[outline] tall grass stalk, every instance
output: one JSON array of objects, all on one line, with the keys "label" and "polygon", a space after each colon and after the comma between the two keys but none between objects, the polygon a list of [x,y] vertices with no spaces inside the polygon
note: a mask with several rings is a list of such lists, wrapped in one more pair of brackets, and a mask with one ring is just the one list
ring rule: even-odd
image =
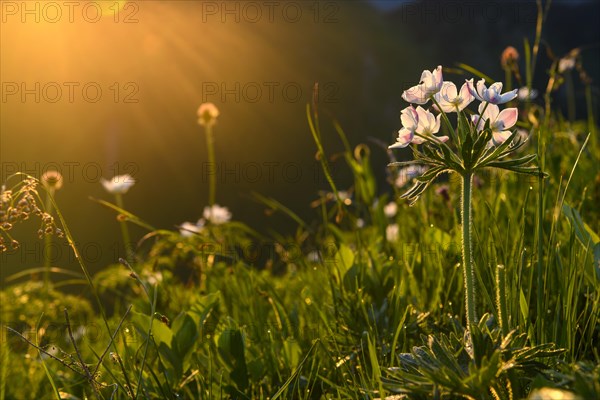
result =
[{"label": "tall grass stalk", "polygon": [[[53,198],[51,196],[51,202],[55,210],[69,246],[73,252],[74,256],[82,271],[89,286],[91,292],[99,309],[101,318],[104,323],[107,332],[110,336],[113,333],[110,327],[104,306],[101,300],[91,275],[88,270],[78,249],[71,233],[62,214],[56,204]],[[112,344],[116,355],[119,356],[119,350],[114,342]],[[123,366],[121,369],[124,376],[128,379],[127,371]]]},{"label": "tall grass stalk", "polygon": [[209,178],[209,183],[208,206],[214,206],[216,199],[216,167],[215,159],[214,142],[212,126],[210,123],[205,126],[205,132],[207,151],[208,160],[208,164],[210,169]]},{"label": "tall grass stalk", "polygon": [[[126,220],[119,218],[119,222],[122,236],[124,243],[126,258],[128,262],[133,262],[134,252],[130,237],[129,231]],[[123,197],[121,193],[115,193],[115,203],[120,209],[124,209]]]},{"label": "tall grass stalk", "polygon": [[597,147],[596,122],[595,124],[594,108],[593,104],[592,87],[590,83],[586,83],[585,88],[585,96],[586,100],[588,131],[591,136],[591,145],[592,149],[596,149]]},{"label": "tall grass stalk", "polygon": [[[44,289],[47,293],[50,289],[50,277],[52,258],[52,243],[53,235],[44,233]],[[52,215],[53,209],[53,197],[55,191],[53,187],[46,187],[46,193],[45,210],[48,214]]]}]

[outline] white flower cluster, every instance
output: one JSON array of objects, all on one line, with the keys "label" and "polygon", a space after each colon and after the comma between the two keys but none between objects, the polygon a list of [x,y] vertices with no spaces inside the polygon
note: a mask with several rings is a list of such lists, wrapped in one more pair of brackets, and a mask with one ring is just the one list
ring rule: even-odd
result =
[{"label": "white flower cluster", "polygon": [[[515,125],[519,111],[515,108],[508,108],[500,111],[498,104],[503,104],[517,97],[517,89],[502,94],[503,84],[499,81],[487,87],[483,78],[474,85],[473,79],[466,80],[459,91],[454,83],[443,80],[442,66],[438,66],[435,70],[430,71],[426,70],[422,73],[420,83],[403,92],[402,97],[406,102],[420,105],[414,108],[413,104],[401,111],[401,117],[402,127],[399,131],[397,140],[389,148],[403,148],[411,144],[421,144],[427,141],[445,142],[450,139],[446,136],[433,136],[440,130],[440,117],[444,114],[455,112],[462,112],[472,101],[477,100],[481,102],[478,109],[479,115],[472,116],[472,122],[478,131],[484,130],[485,122],[489,121],[493,135],[492,144],[497,145],[503,143],[511,134],[509,129]],[[437,116],[420,106],[426,104],[430,99],[434,103],[433,109],[439,113]]]}]

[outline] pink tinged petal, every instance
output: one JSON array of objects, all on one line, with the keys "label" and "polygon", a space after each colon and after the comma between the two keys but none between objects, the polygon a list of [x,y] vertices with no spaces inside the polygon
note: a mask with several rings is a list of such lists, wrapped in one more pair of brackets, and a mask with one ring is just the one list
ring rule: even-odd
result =
[{"label": "pink tinged petal", "polygon": [[428,100],[423,91],[422,85],[419,85],[411,87],[403,92],[402,97],[406,102],[417,104],[425,104]]},{"label": "pink tinged petal", "polygon": [[450,102],[454,102],[457,97],[457,90],[456,85],[452,82],[446,81],[448,82],[443,82],[443,84],[439,93],[443,98],[445,101]]},{"label": "pink tinged petal", "polygon": [[486,108],[483,102],[480,106],[479,112],[481,113],[484,108],[485,108],[485,111],[483,111],[482,118],[487,119],[489,119],[492,123],[496,121],[498,117],[500,111],[498,106],[494,104],[490,103],[489,103]]},{"label": "pink tinged petal", "polygon": [[407,128],[408,129],[413,130],[416,128],[418,120],[418,115],[415,109],[411,106],[409,106],[401,111],[401,120],[403,127]]},{"label": "pink tinged petal", "polygon": [[462,110],[461,111],[467,106],[475,99],[473,95],[471,93],[467,84],[466,83],[462,85],[459,96],[460,96],[461,100],[459,104],[459,110]]},{"label": "pink tinged petal", "polygon": [[452,103],[448,103],[450,102],[442,101],[444,102],[440,102],[440,106],[441,106],[443,111],[446,113],[456,112],[456,106]]},{"label": "pink tinged petal", "polygon": [[493,132],[493,140],[494,144],[498,145],[503,143],[504,142],[511,136],[511,132],[507,130],[503,130],[505,131],[499,131]]},{"label": "pink tinged petal", "polygon": [[432,73],[434,81],[436,87],[436,91],[438,91],[442,88],[443,80],[442,67],[440,64]]},{"label": "pink tinged petal", "polygon": [[435,138],[439,139],[438,140],[444,143],[448,141],[449,139],[449,137],[447,136],[440,136]]},{"label": "pink tinged petal", "polygon": [[487,101],[487,89],[485,85],[485,81],[486,80],[482,79],[477,82],[477,88],[476,92],[473,93],[476,98],[480,101]]},{"label": "pink tinged petal", "polygon": [[419,106],[417,106],[416,111],[418,116],[418,120],[421,121],[425,121],[427,118],[427,112],[423,107]]},{"label": "pink tinged petal", "polygon": [[440,128],[441,122],[440,123],[441,114],[439,114],[436,118],[435,123],[431,132],[432,133],[436,133],[438,132]]},{"label": "pink tinged petal", "polygon": [[501,111],[497,117],[497,121],[502,123],[503,129],[508,129],[514,126],[517,121],[518,117],[518,108],[508,108]]},{"label": "pink tinged petal", "polygon": [[420,80],[420,83],[424,83],[426,86],[430,86],[432,82],[433,79],[432,74],[430,71],[426,70],[425,69],[422,73]]},{"label": "pink tinged petal", "polygon": [[502,82],[496,82],[491,85],[490,86],[488,90],[493,92],[499,94],[502,92],[502,88],[503,86]]},{"label": "pink tinged petal", "polygon": [[454,85],[450,82],[444,82],[442,88],[439,92],[434,95],[434,98],[439,105],[439,107],[434,104],[433,106],[436,111],[440,111],[439,109],[440,107],[442,111],[447,113],[455,111],[455,106],[450,101],[446,93],[452,89],[448,89],[450,85]]},{"label": "pink tinged petal", "polygon": [[422,108],[423,107],[418,106],[416,110],[419,116],[418,120],[418,124],[416,132],[420,134],[425,134],[430,128],[435,118],[431,113]]},{"label": "pink tinged petal", "polygon": [[398,132],[397,142],[387,147],[391,149],[394,148],[404,148],[406,147],[413,141],[414,135],[413,131],[410,130],[405,128],[400,129]]},{"label": "pink tinged petal", "polygon": [[[427,111],[426,112],[427,120],[427,124],[430,129],[432,129],[435,125],[436,118],[431,112]],[[441,115],[438,115],[438,119],[440,116]]]},{"label": "pink tinged petal", "polygon": [[470,94],[475,97],[476,97],[481,101],[481,99],[476,96],[478,96],[474,84],[473,79],[468,79],[470,80],[465,80],[465,84],[466,84]]},{"label": "pink tinged petal", "polygon": [[481,114],[483,111],[486,105],[486,104],[487,103],[483,102],[479,104],[478,108],[478,112]]},{"label": "pink tinged petal", "polygon": [[475,126],[477,131],[482,131],[485,124],[485,120],[480,117],[482,116],[478,115],[473,115],[472,117],[472,121]]},{"label": "pink tinged petal", "polygon": [[413,139],[412,138],[412,143],[415,144],[421,144],[425,142],[426,140],[416,135],[415,135]]}]

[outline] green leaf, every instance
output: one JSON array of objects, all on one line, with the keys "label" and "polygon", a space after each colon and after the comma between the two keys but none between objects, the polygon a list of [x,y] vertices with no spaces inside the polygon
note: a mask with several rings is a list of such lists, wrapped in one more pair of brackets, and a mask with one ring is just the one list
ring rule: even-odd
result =
[{"label": "green leaf", "polygon": [[235,383],[238,390],[243,391],[247,389],[249,385],[248,372],[244,354],[245,348],[242,334],[239,329],[228,328],[219,335],[218,342],[218,349],[219,353],[227,364],[231,367],[230,378]]},{"label": "green leaf", "polygon": [[186,313],[182,313],[174,320],[172,328],[174,335],[172,346],[174,351],[175,351],[183,358],[193,347],[198,336],[198,330],[195,322],[191,316]]},{"label": "green leaf", "polygon": [[287,365],[292,371],[298,366],[302,352],[302,350],[299,345],[297,340],[292,339],[284,340],[283,349],[284,353],[286,361],[287,361]]},{"label": "green leaf", "polygon": [[471,135],[472,134],[467,134],[462,145],[461,152],[462,157],[464,161],[465,166],[469,166],[471,165],[473,145],[473,139]]},{"label": "green leaf", "polygon": [[478,135],[473,146],[473,150],[472,157],[475,161],[476,164],[487,148],[489,142],[493,136],[492,132],[488,130],[489,131],[484,131],[479,134],[476,132],[472,133],[475,135]]},{"label": "green leaf", "polygon": [[461,63],[456,63],[457,67],[462,69],[480,78],[481,78],[485,79],[487,83],[491,83],[495,82],[492,78],[482,72],[467,64]]},{"label": "green leaf", "polygon": [[181,357],[172,349],[165,343],[161,342],[158,346],[158,350],[161,357],[161,361],[165,364],[167,375],[169,378],[169,380],[175,381],[179,381],[183,373],[183,361]]},{"label": "green leaf", "polygon": [[511,143],[516,136],[517,132],[515,130],[508,139],[498,146],[494,148],[494,150],[476,164],[474,168],[483,167],[492,161],[496,161],[500,158],[505,156],[512,152],[512,149],[510,149],[505,153]]},{"label": "green leaf", "polygon": [[577,237],[580,241],[584,247],[600,243],[600,238],[582,219],[578,211],[566,204],[563,204],[562,210],[564,215],[566,216],[574,230]]},{"label": "green leaf", "polygon": [[600,279],[600,243],[596,243],[594,247],[594,265],[596,272],[596,276],[599,281]]},{"label": "green leaf", "polygon": [[354,257],[355,259],[354,252],[347,245],[341,244],[335,256],[335,263],[342,277],[352,266],[354,262]]},{"label": "green leaf", "polygon": [[[152,322],[152,337],[157,346],[163,343],[170,348],[172,342],[173,334],[170,328],[163,322],[153,317]],[[142,336],[147,337],[150,325],[150,316],[134,311],[132,311],[132,322]]]},{"label": "green leaf", "polygon": [[527,321],[528,319],[528,315],[529,307],[526,300],[525,296],[522,290],[519,290],[520,294],[519,301],[521,313],[522,315],[524,320]]},{"label": "green leaf", "polygon": [[219,310],[220,299],[221,293],[218,291],[204,296],[196,303],[191,307],[190,315],[195,321],[200,328],[202,336],[213,335],[214,332],[218,324],[220,315]]}]

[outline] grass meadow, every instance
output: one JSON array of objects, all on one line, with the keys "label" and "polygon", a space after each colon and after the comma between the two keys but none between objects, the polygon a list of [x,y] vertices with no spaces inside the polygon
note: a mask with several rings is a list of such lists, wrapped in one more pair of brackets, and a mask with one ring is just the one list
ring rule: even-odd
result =
[{"label": "grass meadow", "polygon": [[[298,110],[306,115],[306,135],[310,135],[327,184],[314,197],[312,219],[305,219],[279,199],[255,193],[250,196],[267,210],[285,216],[291,228],[287,233],[260,230],[235,219],[224,204],[216,203],[217,181],[206,182],[206,207],[200,219],[170,230],[154,228],[152,215],[138,215],[123,204],[134,178],[122,175],[104,182],[106,197],[92,200],[115,215],[114,228],[124,247],[121,258],[92,275],[54,195],[61,187],[61,175],[47,172],[43,177],[17,173],[3,183],[0,201],[0,246],[6,252],[17,250],[20,244],[11,234],[13,227],[27,220],[36,221],[30,235],[49,249],[54,242],[67,243],[80,268],[73,270],[50,264],[48,251],[43,265],[10,276],[0,294],[2,329],[0,348],[0,399],[595,399],[600,398],[600,187],[596,89],[580,61],[586,50],[577,48],[564,55],[554,55],[541,45],[543,12],[541,8],[535,40],[507,49],[502,57],[501,91],[484,72],[460,63],[443,68],[443,74],[457,82],[453,91],[444,92],[442,71],[425,65],[423,77],[402,95],[406,102],[397,143],[349,142],[343,127],[314,100]],[[202,138],[207,140],[207,162],[216,163],[212,145],[218,140],[219,120],[236,117],[219,113],[218,105],[204,103],[197,112]],[[556,108],[555,95],[570,81],[585,91],[587,118],[578,120]],[[534,65],[542,56],[551,60],[546,87],[532,88]],[[333,161],[352,175],[352,185],[342,187],[331,175]],[[371,151],[379,146],[387,150],[389,165],[372,162]],[[79,296],[65,289],[71,285],[87,288]],[[335,148],[324,147],[324,136],[338,140]]]}]

